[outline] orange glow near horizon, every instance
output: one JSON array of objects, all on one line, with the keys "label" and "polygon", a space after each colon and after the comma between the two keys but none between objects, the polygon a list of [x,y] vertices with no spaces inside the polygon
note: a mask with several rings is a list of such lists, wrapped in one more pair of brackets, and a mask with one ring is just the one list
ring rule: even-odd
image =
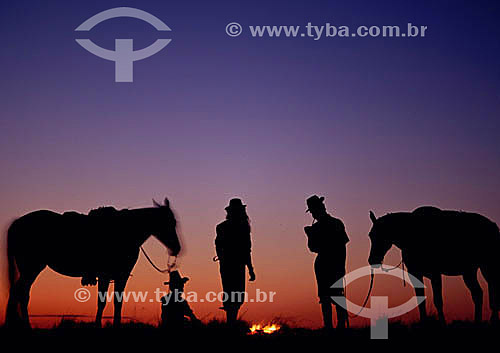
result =
[{"label": "orange glow near horizon", "polygon": [[[346,269],[351,271],[368,265],[370,209],[379,217],[390,212],[411,211],[422,205],[479,213],[500,225],[500,56],[498,16],[498,1],[391,1],[387,2],[317,1],[225,1],[215,6],[209,1],[131,1],[169,25],[173,32],[159,33],[145,22],[124,17],[107,21],[87,34],[95,43],[112,49],[116,38],[133,38],[135,48],[146,48],[162,34],[176,42],[149,59],[134,64],[134,83],[114,83],[113,62],[102,60],[79,47],[73,29],[90,16],[104,10],[102,1],[45,1],[43,6],[32,6],[35,1],[2,1],[3,49],[2,59],[0,140],[0,325],[4,318],[8,294],[4,233],[12,220],[35,210],[88,212],[101,206],[129,209],[152,207],[151,199],[169,199],[176,216],[183,247],[177,262],[182,276],[189,277],[185,291],[198,293],[198,301],[189,304],[201,321],[226,318],[220,302],[201,301],[208,292],[221,292],[219,265],[214,261],[215,226],[225,219],[228,200],[238,196],[246,205],[252,228],[252,255],[257,281],[246,283],[250,301],[243,304],[238,317],[250,323],[276,323],[318,329],[323,323],[313,266],[315,255],[308,251],[303,228],[313,222],[304,201],[313,194],[324,196],[327,212],[343,221],[349,238]],[[29,308],[33,327],[52,327],[64,317],[92,321],[97,311],[97,287],[87,287],[91,296],[88,302],[75,301],[74,292],[80,288],[80,278],[68,278],[46,267],[33,284]],[[141,252],[126,287],[126,293],[150,293],[145,301],[130,300],[123,305],[123,319],[158,324],[162,306],[153,295],[156,290],[167,291],[168,276],[154,270]],[[325,25],[332,21],[351,26],[395,24],[407,27],[408,22],[429,27],[425,37],[387,38],[383,35],[351,38],[331,37]],[[473,320],[473,301],[461,277],[443,277],[444,312],[447,320]],[[389,297],[389,307],[404,303],[415,295],[411,287],[392,277],[376,275],[372,295]],[[297,26],[303,31],[309,21],[323,31],[321,40],[308,36],[253,35],[250,27],[259,24]],[[165,269],[167,259],[165,247],[152,236],[143,246],[157,266]],[[361,306],[369,288],[369,277],[350,283],[346,297]],[[225,21],[233,19],[249,28],[235,39],[224,33]],[[388,267],[400,263],[400,250],[391,248],[384,261]],[[484,296],[483,320],[490,317],[487,285],[479,273]],[[430,285],[425,279],[428,314],[436,315]],[[71,248],[85,241],[68,231],[67,237],[74,241],[64,254],[71,258]],[[394,320],[408,322],[418,319],[418,308]],[[255,301],[256,292],[275,293],[272,301]],[[350,326],[370,325],[368,319],[354,318]],[[112,301],[105,308],[106,321],[113,315]]]}]

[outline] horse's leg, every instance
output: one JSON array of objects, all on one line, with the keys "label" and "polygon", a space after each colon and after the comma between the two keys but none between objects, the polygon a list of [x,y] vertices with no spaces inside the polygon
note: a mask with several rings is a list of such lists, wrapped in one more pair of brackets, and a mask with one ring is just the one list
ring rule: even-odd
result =
[{"label": "horse's leg", "polygon": [[445,320],[443,308],[442,282],[442,278],[441,274],[436,274],[431,277],[431,281],[433,296],[433,301],[438,313],[438,318],[441,323],[445,323]]},{"label": "horse's leg", "polygon": [[101,328],[102,322],[102,317],[107,301],[107,296],[110,280],[106,278],[99,278],[98,283],[98,304],[97,302],[98,307],[96,317],[96,325]]},{"label": "horse's leg", "polygon": [[469,272],[463,274],[463,278],[466,285],[470,291],[475,306],[474,313],[474,318],[475,322],[481,322],[482,318],[483,291],[478,281],[477,276],[477,270]]},{"label": "horse's leg", "polygon": [[27,328],[31,328],[29,318],[28,307],[30,296],[30,290],[32,285],[36,278],[43,268],[26,272],[26,271],[21,272],[20,276],[18,280],[15,285],[16,296],[20,306],[20,310],[23,327],[24,326]]},{"label": "horse's leg", "polygon": [[17,280],[11,287],[10,289],[7,307],[6,310],[6,317],[5,322],[6,326],[13,327],[18,326],[20,319],[19,306],[18,289]]},{"label": "horse's leg", "polygon": [[495,281],[491,281],[488,285],[488,290],[489,298],[491,313],[490,321],[493,323],[498,323],[499,321],[499,316],[500,306],[498,300],[499,300],[498,295],[500,295],[500,281],[495,279]]},{"label": "horse's leg", "polygon": [[[422,288],[418,287],[422,282],[423,284],[423,275],[416,275],[412,273],[413,276],[410,276],[410,280],[411,280],[415,290],[416,296],[423,297],[425,297],[425,288]],[[426,307],[426,300],[423,300],[419,305],[420,320],[424,322],[427,318]],[[420,283],[416,281],[416,280],[420,281]]]},{"label": "horse's leg", "polygon": [[122,308],[124,291],[126,284],[128,280],[128,275],[125,277],[120,277],[114,280],[114,318],[113,323],[114,327],[119,327],[121,323],[121,312]]},{"label": "horse's leg", "polygon": [[499,316],[500,304],[499,300],[500,290],[500,279],[497,278],[496,271],[491,269],[497,269],[496,265],[485,265],[481,267],[481,271],[486,280],[488,284],[489,303],[491,311],[491,316],[490,320],[493,322],[499,322]]}]

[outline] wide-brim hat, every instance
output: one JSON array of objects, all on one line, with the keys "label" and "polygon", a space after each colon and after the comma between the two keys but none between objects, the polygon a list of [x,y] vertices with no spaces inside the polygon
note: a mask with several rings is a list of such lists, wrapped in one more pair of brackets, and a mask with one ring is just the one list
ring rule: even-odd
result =
[{"label": "wide-brim hat", "polygon": [[227,211],[235,209],[242,209],[246,208],[246,205],[243,204],[241,199],[237,198],[234,198],[230,200],[229,205],[224,209]]},{"label": "wide-brim hat", "polygon": [[168,282],[164,282],[165,285],[171,284],[174,285],[184,284],[190,279],[187,277],[182,277],[178,271],[176,270],[171,272],[170,273],[170,277]]},{"label": "wide-brim hat", "polygon": [[311,211],[311,209],[314,209],[320,207],[324,207],[324,206],[323,202],[325,198],[324,197],[320,197],[316,195],[312,195],[314,196],[310,196],[306,201],[307,207],[306,213]]}]

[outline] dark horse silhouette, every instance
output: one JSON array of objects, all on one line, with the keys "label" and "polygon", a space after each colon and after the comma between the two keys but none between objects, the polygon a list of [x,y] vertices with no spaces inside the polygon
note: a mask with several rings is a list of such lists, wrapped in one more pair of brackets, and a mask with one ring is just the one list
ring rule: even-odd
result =
[{"label": "dark horse silhouette", "polygon": [[[72,212],[61,214],[46,210],[40,210],[25,215],[15,220],[8,229],[7,244],[10,290],[6,313],[6,324],[10,326],[29,326],[28,307],[30,288],[41,271],[47,266],[59,273],[73,277],[82,277],[82,284],[95,282],[98,277],[98,292],[107,293],[110,281],[114,279],[114,326],[120,325],[122,303],[120,299],[132,270],[138,258],[140,247],[152,234],[166,246],[170,255],[175,256],[180,252],[181,247],[176,230],[176,220],[168,202],[166,198],[163,206],[154,202],[156,207],[117,211],[112,206],[91,211],[88,216]],[[106,301],[104,296],[98,302],[96,322],[100,326]]]},{"label": "dark horse silhouette", "polygon": [[[431,279],[434,301],[440,320],[444,322],[442,291],[442,275],[461,275],[472,296],[475,306],[475,321],[481,321],[483,293],[477,278],[478,268],[488,283],[489,300],[492,313],[491,320],[498,321],[500,287],[500,270],[498,257],[500,249],[500,233],[497,225],[482,215],[471,213],[443,210],[433,207],[421,207],[411,212],[401,212],[388,214],[377,219],[371,211],[370,216],[373,223],[369,236],[371,240],[371,248],[368,262],[373,266],[380,266],[386,253],[394,245],[401,249],[403,262],[407,265],[408,271],[417,279],[422,281],[424,276]],[[425,300],[419,306],[421,320],[426,318]],[[424,296],[424,288],[416,288],[416,296]]]}]

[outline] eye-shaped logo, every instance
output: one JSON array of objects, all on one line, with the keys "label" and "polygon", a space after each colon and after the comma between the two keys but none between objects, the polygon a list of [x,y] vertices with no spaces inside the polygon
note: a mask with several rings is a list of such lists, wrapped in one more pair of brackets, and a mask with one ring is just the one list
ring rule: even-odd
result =
[{"label": "eye-shaped logo", "polygon": [[[133,51],[133,39],[115,39],[115,50],[113,51],[98,46],[89,39],[76,39],[76,42],[88,51],[101,58],[115,62],[115,82],[133,82],[133,62],[147,58],[157,53],[170,43],[172,39],[158,39],[151,45],[145,48]],[[75,31],[88,31],[98,24],[109,19],[120,17],[130,17],[140,19],[150,24],[159,31],[172,31],[166,24],[156,17],[144,11],[138,9],[126,7],[119,7],[100,12],[88,19],[75,29]]]},{"label": "eye-shaped logo", "polygon": [[[388,297],[374,296],[371,297],[370,308],[364,308],[346,300],[344,296],[331,296],[336,303],[352,313],[356,313],[359,316],[371,319],[371,339],[388,339],[388,319],[400,316],[411,311],[427,298],[424,296],[416,296],[404,303],[396,307],[388,308]],[[373,275],[380,274],[396,277],[404,280],[404,275],[410,279],[409,283],[415,288],[425,288],[424,284],[414,276],[404,270],[388,272],[382,269],[382,266],[378,267],[365,266],[347,274],[332,285],[331,288],[344,289],[344,279],[346,287],[350,283],[360,278],[370,276],[373,270]],[[348,302],[350,308],[346,307]]]}]

